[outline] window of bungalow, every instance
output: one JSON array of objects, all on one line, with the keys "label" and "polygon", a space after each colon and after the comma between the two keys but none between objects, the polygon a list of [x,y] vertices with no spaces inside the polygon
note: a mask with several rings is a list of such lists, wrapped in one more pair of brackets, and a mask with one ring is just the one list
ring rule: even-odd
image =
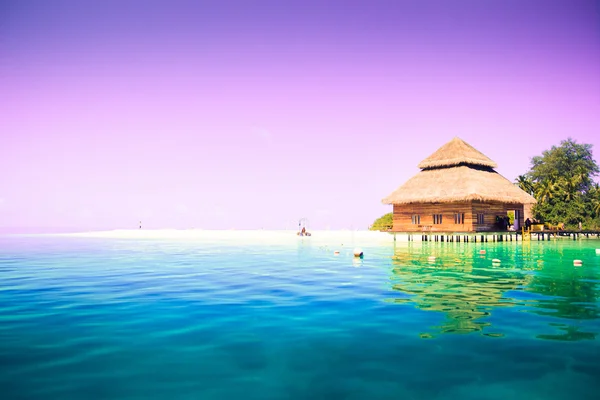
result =
[{"label": "window of bungalow", "polygon": [[455,213],[454,216],[454,223],[457,224],[464,224],[464,213]]},{"label": "window of bungalow", "polygon": [[412,215],[412,224],[420,224],[420,215]]},{"label": "window of bungalow", "polygon": [[477,213],[477,224],[484,224],[484,215],[483,213],[479,213],[478,215]]},{"label": "window of bungalow", "polygon": [[434,214],[433,217],[433,223],[436,224],[442,224],[442,214]]}]

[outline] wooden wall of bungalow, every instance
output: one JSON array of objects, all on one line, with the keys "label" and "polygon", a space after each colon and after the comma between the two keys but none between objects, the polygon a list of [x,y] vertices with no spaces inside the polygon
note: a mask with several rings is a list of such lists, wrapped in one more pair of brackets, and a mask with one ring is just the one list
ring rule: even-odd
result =
[{"label": "wooden wall of bungalow", "polygon": [[393,231],[400,232],[421,232],[425,231],[438,232],[475,232],[496,231],[501,230],[496,222],[496,216],[505,216],[509,210],[519,210],[519,226],[522,226],[524,221],[522,204],[509,204],[498,202],[465,201],[463,202],[441,203],[423,203],[401,204],[393,206]]}]

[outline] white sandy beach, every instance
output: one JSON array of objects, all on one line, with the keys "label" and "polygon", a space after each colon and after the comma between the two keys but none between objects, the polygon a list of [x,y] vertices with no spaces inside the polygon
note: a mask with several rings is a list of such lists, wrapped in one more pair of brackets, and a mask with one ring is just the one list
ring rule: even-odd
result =
[{"label": "white sandy beach", "polygon": [[[158,239],[184,241],[221,241],[225,242],[236,241],[247,243],[276,244],[287,244],[301,241],[313,243],[319,245],[339,244],[356,245],[367,245],[388,244],[394,242],[394,237],[391,233],[363,230],[334,230],[310,231],[313,236],[305,237],[298,236],[296,231],[288,230],[212,230],[190,229],[186,230],[170,229],[158,230],[146,229],[129,230],[94,231],[71,233],[41,234],[36,236],[95,238],[118,239]],[[397,240],[407,240],[399,234]],[[31,235],[18,235],[22,236],[33,236]]]}]

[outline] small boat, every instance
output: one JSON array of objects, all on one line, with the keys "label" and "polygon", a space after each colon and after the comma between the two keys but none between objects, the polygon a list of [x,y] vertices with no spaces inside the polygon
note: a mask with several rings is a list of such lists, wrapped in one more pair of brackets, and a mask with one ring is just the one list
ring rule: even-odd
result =
[{"label": "small boat", "polygon": [[306,218],[301,218],[299,222],[299,229],[297,233],[298,236],[311,236],[311,233],[308,232],[306,228],[306,227],[308,223],[308,219]]}]

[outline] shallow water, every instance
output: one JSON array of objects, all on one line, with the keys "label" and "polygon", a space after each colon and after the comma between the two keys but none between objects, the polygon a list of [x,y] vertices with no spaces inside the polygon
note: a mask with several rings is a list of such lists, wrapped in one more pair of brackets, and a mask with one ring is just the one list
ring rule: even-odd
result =
[{"label": "shallow water", "polygon": [[[600,386],[600,257],[595,251],[600,242],[594,240],[517,243],[384,243],[363,245],[364,259],[352,257],[352,243],[321,243],[310,238],[278,241],[276,245],[230,240],[125,239],[121,238],[33,237],[0,237],[0,384],[2,399],[25,398],[96,399],[132,398],[225,399],[234,398],[273,399],[597,399]],[[573,267],[573,259],[583,260],[583,266]]]}]

